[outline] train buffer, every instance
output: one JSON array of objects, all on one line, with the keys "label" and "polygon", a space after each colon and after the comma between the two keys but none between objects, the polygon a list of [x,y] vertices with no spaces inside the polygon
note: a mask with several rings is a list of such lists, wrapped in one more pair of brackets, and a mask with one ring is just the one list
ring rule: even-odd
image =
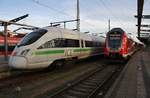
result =
[{"label": "train buffer", "polygon": [[150,47],[148,47],[144,49],[134,54],[134,55],[127,64],[122,72],[113,85],[109,90],[107,94],[106,93],[105,98],[150,98],[150,58]]}]

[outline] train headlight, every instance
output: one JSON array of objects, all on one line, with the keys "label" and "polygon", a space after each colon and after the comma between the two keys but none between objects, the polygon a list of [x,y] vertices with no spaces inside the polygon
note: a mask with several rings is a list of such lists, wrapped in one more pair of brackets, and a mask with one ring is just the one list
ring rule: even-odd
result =
[{"label": "train headlight", "polygon": [[30,50],[31,49],[25,49],[27,50],[23,50],[20,55],[26,56],[27,54]]}]

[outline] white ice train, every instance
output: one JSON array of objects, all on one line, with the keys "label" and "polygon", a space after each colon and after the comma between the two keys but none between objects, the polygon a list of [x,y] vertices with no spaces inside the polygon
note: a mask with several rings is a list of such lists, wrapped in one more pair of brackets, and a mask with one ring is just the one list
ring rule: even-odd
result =
[{"label": "white ice train", "polygon": [[18,44],[15,48],[9,60],[9,66],[19,69],[28,69],[45,68],[50,67],[53,65],[61,65],[68,59],[78,59],[85,58],[90,56],[99,55],[104,53],[104,44],[105,38],[103,37],[99,37],[94,35],[86,34],[75,31],[65,29],[56,27],[44,27],[46,28],[39,29],[32,32],[26,35]]}]

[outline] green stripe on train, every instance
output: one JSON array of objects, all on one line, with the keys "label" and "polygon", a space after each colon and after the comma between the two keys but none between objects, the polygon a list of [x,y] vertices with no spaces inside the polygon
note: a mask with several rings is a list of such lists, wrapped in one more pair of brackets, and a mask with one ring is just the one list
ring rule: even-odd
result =
[{"label": "green stripe on train", "polygon": [[[53,54],[63,54],[65,50],[47,50],[43,51],[39,51],[32,53],[35,55],[40,55]],[[74,52],[87,51],[91,51],[95,49],[89,48],[80,48],[78,49],[73,49]]]},{"label": "green stripe on train", "polygon": [[86,51],[90,51],[94,49],[90,48],[82,48],[80,49],[74,49],[74,52]]},{"label": "green stripe on train", "polygon": [[63,54],[64,52],[64,50],[47,50],[45,51],[39,51],[34,53],[35,55],[39,55],[52,54]]}]

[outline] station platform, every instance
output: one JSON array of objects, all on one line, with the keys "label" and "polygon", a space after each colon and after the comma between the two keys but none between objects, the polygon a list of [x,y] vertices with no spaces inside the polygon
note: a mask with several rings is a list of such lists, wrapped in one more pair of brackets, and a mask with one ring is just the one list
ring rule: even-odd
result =
[{"label": "station platform", "polygon": [[106,94],[104,98],[150,98],[150,47],[146,47],[146,48],[135,53],[131,59],[129,61],[122,72],[117,79],[113,85],[109,90],[107,94]]}]

